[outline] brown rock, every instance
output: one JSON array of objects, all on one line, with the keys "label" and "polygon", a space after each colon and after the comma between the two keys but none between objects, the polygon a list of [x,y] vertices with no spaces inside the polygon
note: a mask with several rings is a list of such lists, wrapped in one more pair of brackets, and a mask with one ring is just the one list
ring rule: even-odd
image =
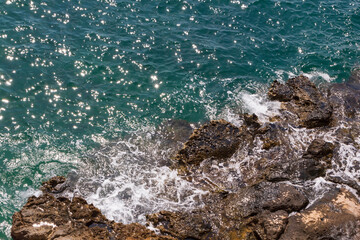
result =
[{"label": "brown rock", "polygon": [[162,233],[167,234],[179,239],[207,239],[209,236],[212,230],[211,224],[209,222],[210,219],[208,219],[200,213],[174,212],[165,211],[161,211],[161,212],[147,216],[148,220],[152,222]]},{"label": "brown rock", "polygon": [[255,231],[256,233],[261,239],[266,240],[274,240],[278,239],[283,232],[284,232],[286,225],[288,222],[288,214],[286,211],[280,210],[279,211],[273,212],[266,211],[261,214],[255,227]]},{"label": "brown rock", "polygon": [[293,96],[293,91],[288,85],[279,83],[276,79],[272,84],[269,90],[268,95],[271,100],[275,100],[283,102],[286,102],[292,100]]},{"label": "brown rock", "polygon": [[297,211],[305,207],[308,203],[308,199],[295,187],[284,183],[278,183],[261,182],[261,183],[241,190],[234,194],[229,196],[225,201],[225,212],[228,217],[234,219],[239,219],[244,218],[258,214],[266,210],[273,212],[280,210],[283,210],[289,213],[295,211]]},{"label": "brown rock", "polygon": [[176,238],[181,239],[258,239],[256,236],[262,236],[262,239],[276,239],[284,230],[287,220],[288,213],[302,209],[307,205],[308,201],[306,197],[298,190],[293,186],[281,183],[266,183],[264,182],[253,186],[244,188],[236,193],[231,193],[222,197],[212,194],[205,201],[205,207],[189,212],[173,212],[163,211],[153,214],[147,216],[148,220],[164,234],[168,234]]},{"label": "brown rock", "polygon": [[195,130],[188,140],[184,145],[183,149],[180,150],[175,158],[181,163],[186,164],[198,164],[202,161],[207,158],[213,157],[219,159],[224,159],[232,156],[238,147],[240,143],[240,130],[236,127],[230,123],[224,120],[216,120],[206,124],[205,124],[200,128]]},{"label": "brown rock", "polygon": [[273,100],[277,100],[283,102],[284,108],[291,112],[295,113],[299,119],[299,125],[304,127],[311,128],[319,127],[328,125],[330,123],[333,111],[331,106],[325,98],[319,91],[313,83],[306,77],[301,75],[297,77],[289,79],[286,84],[282,84],[276,81],[272,85],[268,93],[269,98]]},{"label": "brown rock", "polygon": [[259,122],[259,120],[256,114],[245,114],[243,115],[244,119],[244,122],[247,127],[257,129],[262,125]]},{"label": "brown rock", "polygon": [[321,176],[325,176],[326,170],[331,167],[331,161],[330,161],[334,149],[334,145],[321,139],[316,139],[312,141],[307,150],[304,154],[302,159],[300,159],[298,163],[294,165],[298,169],[299,173],[299,178],[305,180],[314,179]]},{"label": "brown rock", "polygon": [[11,231],[11,235],[14,240],[36,240],[85,239],[173,239],[165,236],[159,236],[139,224],[132,224],[126,225],[107,220],[96,207],[87,203],[84,199],[76,197],[71,201],[66,198],[56,198],[50,194],[45,194],[39,197],[30,197],[27,202],[21,210],[13,215],[13,225]]},{"label": "brown rock", "polygon": [[328,193],[327,195],[307,209],[290,217],[289,222],[285,230],[280,239],[285,240],[321,239],[360,239],[360,204],[357,198],[347,190],[341,189],[340,191],[336,191],[332,193]]},{"label": "brown rock", "polygon": [[333,144],[329,142],[325,142],[324,140],[320,139],[316,139],[312,141],[304,155],[305,158],[318,158],[316,159],[327,157],[332,154],[334,149],[334,145]]},{"label": "brown rock", "polygon": [[47,181],[42,183],[42,187],[40,189],[45,193],[60,193],[66,189],[67,188],[66,179],[65,177],[61,176],[56,176],[54,177],[53,177]]}]

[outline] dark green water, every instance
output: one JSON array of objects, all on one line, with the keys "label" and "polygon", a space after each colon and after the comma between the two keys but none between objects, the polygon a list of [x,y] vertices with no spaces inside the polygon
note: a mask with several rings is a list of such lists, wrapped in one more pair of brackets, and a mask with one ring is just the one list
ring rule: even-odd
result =
[{"label": "dark green water", "polygon": [[[83,164],[82,157],[107,142],[122,139],[131,132],[152,133],[151,129],[167,119],[184,119],[191,122],[203,122],[209,119],[222,118],[233,119],[239,111],[247,111],[253,109],[251,94],[263,94],[267,86],[275,79],[286,80],[289,76],[306,73],[318,84],[344,81],[359,63],[360,37],[360,2],[335,0],[323,1],[272,1],[268,0],[226,1],[201,0],[197,1],[157,1],[153,0],[121,1],[117,0],[55,1],[3,0],[0,4],[0,219],[0,239],[9,238],[12,214],[20,208],[43,180],[55,175],[63,175]],[[97,176],[102,174],[100,169]]]}]

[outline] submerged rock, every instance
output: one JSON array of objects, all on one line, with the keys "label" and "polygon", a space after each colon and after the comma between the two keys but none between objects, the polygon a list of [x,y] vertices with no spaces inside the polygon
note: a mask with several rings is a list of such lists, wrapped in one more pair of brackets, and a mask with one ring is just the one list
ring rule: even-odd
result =
[{"label": "submerged rock", "polygon": [[185,120],[177,119],[170,119],[172,120],[167,120],[161,123],[157,130],[155,134],[160,140],[161,138],[161,144],[164,148],[169,149],[173,149],[174,152],[169,153],[169,158],[175,155],[177,150],[183,146],[183,143],[187,141],[189,137],[192,133],[194,129],[195,125]]}]

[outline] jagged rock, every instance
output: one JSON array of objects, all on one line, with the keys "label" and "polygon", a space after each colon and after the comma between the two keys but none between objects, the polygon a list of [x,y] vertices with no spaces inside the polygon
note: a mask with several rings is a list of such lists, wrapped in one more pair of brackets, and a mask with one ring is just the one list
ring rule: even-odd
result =
[{"label": "jagged rock", "polygon": [[258,133],[260,138],[263,142],[262,148],[266,150],[268,150],[276,146],[281,146],[283,143],[282,139],[283,140],[282,136],[281,136],[284,131],[284,129],[282,129],[281,125],[276,124],[272,123],[266,123],[265,126],[258,130],[257,133]]},{"label": "jagged rock", "polygon": [[178,239],[206,239],[209,235],[212,229],[211,225],[209,222],[210,219],[206,219],[202,214],[194,214],[183,212],[177,212],[177,213],[166,211],[161,211],[161,212],[154,214],[148,216],[148,220],[152,222],[161,232],[165,234],[169,234],[174,237]]},{"label": "jagged rock", "polygon": [[177,238],[182,239],[250,239],[260,235],[265,239],[276,239],[282,232],[286,224],[288,213],[301,210],[308,204],[307,198],[298,190],[293,186],[281,183],[268,183],[264,182],[253,186],[245,188],[235,193],[232,193],[214,200],[214,195],[209,196],[209,201],[205,201],[205,207],[191,212],[178,212],[174,213],[166,211],[162,211],[158,213],[146,216],[150,222],[162,232]]},{"label": "jagged rock", "polygon": [[259,239],[268,240],[275,240],[279,238],[282,233],[283,233],[288,222],[288,214],[287,212],[283,210],[278,210],[280,211],[272,212],[266,211],[261,214],[261,216],[259,216],[258,221],[254,229],[255,229],[255,234],[261,238]]},{"label": "jagged rock", "polygon": [[258,214],[266,210],[273,211],[283,210],[289,213],[293,211],[297,211],[305,207],[308,203],[307,198],[298,190],[293,186],[281,183],[276,183],[260,182],[262,183],[241,190],[236,193],[229,196],[226,200],[227,204],[225,204],[225,212],[228,218],[237,219],[245,218],[251,216]]},{"label": "jagged rock", "polygon": [[299,125],[309,128],[313,128],[318,127],[325,126],[329,124],[331,120],[332,112],[333,111],[331,106],[325,98],[319,91],[313,83],[306,77],[301,75],[297,77],[289,79],[286,84],[282,84],[276,81],[274,81],[269,90],[268,95],[271,100],[277,100],[283,102],[284,108],[291,112],[295,113],[299,119]]},{"label": "jagged rock", "polygon": [[321,139],[316,139],[312,141],[307,150],[304,154],[297,167],[299,168],[300,174],[300,179],[306,180],[310,179],[314,179],[321,176],[325,176],[326,170],[331,167],[331,163],[330,159],[332,155],[334,149],[334,145]]},{"label": "jagged rock", "polygon": [[189,139],[184,145],[183,149],[180,150],[175,158],[181,163],[186,164],[198,164],[202,161],[207,158],[213,157],[219,159],[224,159],[232,156],[238,147],[240,143],[240,129],[236,127],[230,123],[224,120],[214,120],[207,124],[205,124],[200,128],[195,130],[192,134]]},{"label": "jagged rock", "polygon": [[306,151],[301,158],[294,158],[290,159],[285,157],[279,160],[274,162],[268,166],[264,172],[265,174],[265,179],[272,182],[288,180],[297,180],[295,179],[307,180],[314,179],[318,177],[325,176],[326,170],[331,167],[331,159],[334,147],[332,143],[319,139],[314,139],[311,143]]},{"label": "jagged rock", "polygon": [[354,119],[360,107],[360,69],[358,69],[353,71],[348,81],[343,83],[339,83],[333,84],[329,87],[328,93],[328,97],[329,101],[333,107],[336,117],[340,120],[345,118]]},{"label": "jagged rock", "polygon": [[[107,220],[98,209],[81,198],[75,197],[71,201],[65,197],[57,198],[49,194],[45,194],[39,197],[30,197],[27,202],[21,210],[13,215],[13,225],[11,231],[11,235],[14,240],[34,240],[87,239],[165,239],[169,240],[173,238],[163,236],[159,236],[139,224],[132,224],[126,225]],[[62,181],[62,178],[57,178]]]},{"label": "jagged rock", "polygon": [[62,176],[56,176],[49,179],[49,180],[42,183],[42,187],[40,189],[45,193],[60,193],[64,191],[67,187],[66,180],[66,178]]},{"label": "jagged rock", "polygon": [[289,222],[285,230],[280,239],[285,240],[321,239],[335,239],[339,240],[356,239],[360,239],[360,204],[357,198],[347,190],[342,189],[339,191],[335,191],[334,193],[325,195],[322,199],[319,200],[307,209],[295,214],[289,218]]},{"label": "jagged rock", "polygon": [[334,145],[333,144],[329,142],[325,142],[324,140],[320,139],[316,139],[312,141],[304,155],[305,158],[316,158],[318,159],[326,157],[331,157],[328,155],[331,155],[333,151],[334,147]]},{"label": "jagged rock", "polygon": [[258,129],[261,125],[259,122],[258,116],[255,114],[245,114],[243,115],[244,119],[244,122],[246,126],[254,129]]},{"label": "jagged rock", "polygon": [[286,102],[292,100],[293,96],[293,91],[288,85],[284,84],[282,84],[276,80],[272,83],[272,84],[269,90],[268,95],[271,100],[275,100],[283,102]]}]

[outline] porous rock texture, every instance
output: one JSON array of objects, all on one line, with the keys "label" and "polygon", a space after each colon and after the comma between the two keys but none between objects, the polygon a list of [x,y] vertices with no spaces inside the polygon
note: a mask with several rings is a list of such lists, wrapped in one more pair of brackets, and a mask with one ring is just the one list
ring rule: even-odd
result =
[{"label": "porous rock texture", "polygon": [[199,164],[203,160],[207,158],[213,157],[219,159],[225,159],[231,156],[236,150],[240,143],[240,129],[236,127],[230,123],[224,120],[214,120],[209,123],[205,124],[200,128],[195,130],[184,145],[183,149],[180,150],[177,155],[176,158],[180,163],[185,164]]},{"label": "porous rock texture", "polygon": [[[159,228],[161,232],[179,239],[231,239],[235,236],[240,237],[250,232],[259,232],[263,234],[268,231],[270,235],[278,236],[284,228],[289,213],[303,209],[308,203],[307,198],[296,188],[290,185],[279,183],[264,183],[241,189],[238,193],[231,193],[225,196],[216,196],[212,195],[211,199],[205,200],[205,207],[191,212],[173,212],[163,211],[154,214],[148,215],[148,220],[152,222],[154,226]],[[263,224],[267,224],[268,228],[265,229]]]},{"label": "porous rock texture", "polygon": [[332,114],[333,110],[331,105],[329,104],[327,100],[320,92],[312,82],[305,76],[302,75],[297,77],[289,79],[285,84],[282,84],[277,81],[273,82],[268,93],[269,98],[273,100],[277,100],[283,102],[283,107],[287,110],[297,115],[299,119],[298,122],[299,125],[308,128],[312,128],[316,127],[327,126],[331,121]]}]

